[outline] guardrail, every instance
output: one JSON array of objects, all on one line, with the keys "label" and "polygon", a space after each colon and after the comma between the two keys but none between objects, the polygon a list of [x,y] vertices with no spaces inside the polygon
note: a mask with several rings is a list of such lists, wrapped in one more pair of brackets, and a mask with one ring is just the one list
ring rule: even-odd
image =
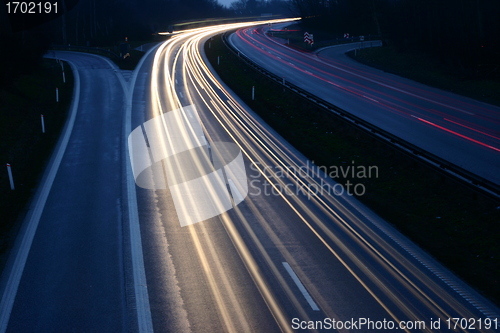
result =
[{"label": "guardrail", "polygon": [[227,32],[221,35],[223,42],[229,50],[247,64],[264,75],[293,92],[305,98],[333,114],[354,125],[375,137],[388,143],[412,157],[433,167],[440,172],[450,176],[459,181],[468,185],[474,189],[496,200],[500,200],[500,185],[494,183],[488,180],[462,168],[433,154],[394,135],[358,117],[335,105],[330,103],[295,85],[286,81],[281,77],[265,69],[237,50],[227,40],[227,36],[233,32]]}]

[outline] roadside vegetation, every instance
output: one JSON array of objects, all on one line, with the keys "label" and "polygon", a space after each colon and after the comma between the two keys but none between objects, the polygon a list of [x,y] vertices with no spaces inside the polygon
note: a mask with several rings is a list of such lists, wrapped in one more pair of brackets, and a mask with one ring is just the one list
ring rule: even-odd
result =
[{"label": "roadside vegetation", "polygon": [[[498,304],[500,300],[500,246],[497,241],[500,230],[500,203],[481,194],[381,141],[348,123],[324,109],[288,90],[284,90],[283,86],[270,80],[247,65],[224,45],[219,35],[205,49],[210,61],[224,82],[272,127],[307,157],[319,166],[340,166],[347,165],[378,166],[379,178],[354,179],[340,178],[334,179],[344,185],[348,181],[364,184],[367,193],[357,198],[373,210],[466,281]],[[255,85],[255,100],[251,99],[251,87]],[[217,66],[218,56],[221,62]]]},{"label": "roadside vegetation", "polygon": [[[0,229],[0,269],[5,264],[7,251],[13,244],[22,218],[28,209],[27,204],[36,190],[39,181],[65,123],[68,110],[71,103],[73,90],[73,74],[68,64],[63,63],[67,83],[63,83],[62,69],[61,64],[55,60],[43,59],[39,67],[30,72],[14,76],[13,80],[0,86],[0,152],[0,210],[1,214]],[[6,167],[7,163],[11,164],[15,190],[11,190],[10,184]],[[42,134],[41,117],[43,113],[46,132]],[[59,103],[56,102],[56,87],[59,92]]]},{"label": "roadside vegetation", "polygon": [[339,36],[347,33],[352,37],[374,35],[378,35],[385,45],[393,47],[407,54],[423,54],[437,62],[444,67],[467,79],[500,79],[500,40],[497,35],[500,28],[500,1],[442,0],[438,1],[424,0],[343,0],[319,2],[315,0],[290,0],[302,18],[301,24],[307,29],[316,29]]}]

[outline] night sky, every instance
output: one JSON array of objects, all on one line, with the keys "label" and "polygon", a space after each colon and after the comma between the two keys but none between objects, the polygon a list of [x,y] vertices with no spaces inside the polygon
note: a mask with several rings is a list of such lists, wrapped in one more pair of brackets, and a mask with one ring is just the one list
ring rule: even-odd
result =
[{"label": "night sky", "polygon": [[227,7],[229,7],[230,4],[234,1],[236,0],[218,0],[219,3]]}]

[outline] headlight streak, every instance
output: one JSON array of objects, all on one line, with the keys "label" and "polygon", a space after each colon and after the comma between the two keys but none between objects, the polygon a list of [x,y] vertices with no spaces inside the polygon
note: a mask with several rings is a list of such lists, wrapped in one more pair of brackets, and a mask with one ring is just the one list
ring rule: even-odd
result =
[{"label": "headlight streak", "polygon": [[[418,292],[417,296],[425,303],[426,300],[433,304],[441,315],[440,318],[445,319],[449,318],[449,314],[445,311],[424,292],[403,273],[396,267],[369,242],[337,213],[332,208],[332,206],[339,208],[340,203],[334,198],[330,197],[326,197],[326,200],[331,204],[327,204],[324,200],[324,197],[320,197],[314,192],[310,192],[310,195],[316,199],[328,212],[335,216],[339,222],[343,223],[355,236],[367,246],[377,255],[375,258],[380,258],[397,273]],[[342,242],[326,228],[322,221],[315,218],[313,219],[316,223],[329,237],[335,243]],[[384,247],[384,241],[380,240],[379,236],[375,235],[370,229],[363,226],[359,229],[364,229],[364,232],[368,232],[379,246]],[[446,300],[449,302],[453,302],[452,306],[460,312],[465,313],[470,316],[470,312],[458,302],[454,300]],[[431,284],[426,286],[431,289],[438,294],[441,288],[434,281],[430,280],[426,282]],[[408,266],[410,266],[409,271],[416,272],[424,280],[428,280],[420,271],[420,269],[412,265],[406,264]],[[354,219],[358,219],[354,216],[348,210],[342,209],[344,214],[349,215]],[[404,300],[394,301],[404,308],[406,308]],[[228,101],[234,109],[238,109],[238,106],[228,99]],[[387,289],[384,284],[379,281],[379,288],[388,290]],[[304,185],[305,183],[297,176],[296,181]],[[349,249],[345,248],[345,252],[350,256],[352,256]],[[400,262],[404,262],[405,259],[397,254]],[[309,181],[319,185],[314,179],[309,178]],[[305,219],[302,220],[316,233]],[[274,186],[273,182],[270,179],[266,177],[269,183]],[[359,262],[359,267],[363,270],[363,263]],[[278,163],[282,163],[278,157],[275,161]],[[274,146],[276,150],[280,151],[280,147]],[[262,142],[262,147],[267,148]],[[312,218],[312,213],[307,215]],[[247,118],[247,122],[251,122],[251,120]],[[272,140],[268,140],[272,144],[274,144]],[[294,164],[293,160],[291,160],[290,164]],[[248,132],[254,135],[249,129]],[[260,172],[265,176],[264,171]],[[247,126],[243,123],[242,121],[242,126]],[[260,140],[256,137],[255,135],[255,140]],[[287,167],[284,163],[282,167]],[[357,259],[355,256],[356,260],[352,260],[356,263]],[[300,201],[297,204],[302,205]],[[369,272],[367,276],[372,275]],[[243,111],[241,114],[246,115]],[[233,116],[238,120],[236,115]],[[419,296],[423,295],[424,299]],[[229,123],[228,119],[225,123]],[[261,135],[266,136],[262,132]],[[280,182],[279,177],[277,182]],[[273,154],[271,150],[268,151]],[[282,152],[284,157],[286,155]],[[285,198],[284,198],[287,202],[289,201]],[[393,294],[389,291],[388,291],[391,295]],[[292,173],[294,177],[296,176]],[[328,246],[329,249],[332,249]]]},{"label": "headlight streak", "polygon": [[[369,228],[361,223],[357,223],[356,227],[369,235],[372,241],[368,242],[365,237],[361,236],[346,219],[341,217],[332,207],[334,207],[339,210],[351,220],[357,219],[352,213],[340,204],[336,198],[329,196],[318,196],[314,191],[309,193],[324,207],[342,223],[353,234],[374,252],[380,258],[387,264],[429,302],[433,304],[442,314],[441,318],[445,320],[451,316],[445,311],[428,295],[419,287],[410,279],[399,269],[395,266],[371,244],[375,243],[382,248],[386,247],[383,240]],[[418,276],[417,281],[427,281],[425,287],[430,289],[438,295],[442,292],[442,287],[432,280],[428,279],[421,269],[410,263],[407,263],[405,258],[398,253],[391,253],[399,263],[404,263],[408,271]],[[475,316],[455,299],[446,299],[449,305],[464,317],[468,318]],[[228,100],[233,106],[233,110],[240,110],[239,115],[245,117],[245,122],[241,121],[242,126],[247,126],[244,124],[253,122],[242,108],[229,100]],[[267,142],[273,146],[274,151],[279,151],[283,158],[287,159],[287,153],[284,153],[275,143],[274,139],[268,139]],[[259,133],[260,137],[266,136],[259,127],[254,126]],[[320,185],[315,179],[308,177],[308,181],[320,186]],[[299,177],[292,173],[298,182],[305,184]],[[328,235],[329,231],[325,229],[323,223],[319,225]],[[311,174],[319,177],[315,170],[311,170]],[[213,83],[218,85],[217,79],[212,78]],[[290,165],[294,163],[296,168],[299,166],[291,159]],[[282,164],[283,170],[287,168],[287,164]],[[234,119],[239,120],[237,115],[234,115]],[[278,163],[282,162],[277,158]],[[308,188],[306,185],[301,188]],[[221,86],[217,87],[222,90]],[[226,96],[230,95],[226,92]],[[228,109],[229,113],[232,110]]]},{"label": "headlight streak", "polygon": [[[376,255],[374,259],[381,259],[395,271],[401,278],[409,284],[418,292],[417,296],[422,295],[425,299],[421,298],[422,302],[428,301],[435,306],[438,311],[442,313],[444,321],[451,316],[445,311],[429,296],[409,278],[378,250],[369,242],[344,219],[331,207],[339,207],[340,202],[332,197],[320,197],[313,190],[309,193],[326,211],[335,217],[335,220],[341,223]],[[320,219],[312,218],[316,223],[329,237],[335,243],[341,242],[324,224]],[[301,184],[303,188],[308,188],[303,180],[292,173],[291,175],[296,178],[294,180]],[[282,163],[282,167],[286,169],[287,165],[278,157],[274,156],[277,163]],[[378,239],[378,237],[367,228],[363,231],[371,233],[372,239]],[[312,177],[307,180],[319,186],[320,184]],[[275,151],[281,151],[283,157],[286,157],[285,153],[280,150],[280,147],[274,146]],[[352,220],[357,218],[346,210],[342,212],[347,215],[351,215]],[[387,290],[386,286],[380,281],[379,288]],[[353,255],[349,249],[345,248],[346,253],[352,257]],[[400,300],[400,305],[405,307],[404,300]],[[454,307],[464,308],[457,302]],[[312,217],[313,213],[308,211],[307,217]],[[290,160],[289,165],[293,164],[297,167],[294,161]],[[434,290],[437,291],[437,286],[433,281]],[[311,228],[310,224],[304,219],[302,220]],[[231,103],[236,110],[237,106],[232,101]],[[413,266],[414,271],[420,272],[417,268]],[[300,201],[296,200],[298,205],[303,205]],[[274,183],[267,177],[268,182],[272,184]],[[274,155],[274,153],[269,149],[269,154]],[[253,132],[247,128],[248,134]],[[282,184],[285,184],[278,178],[277,180]],[[264,143],[261,142],[262,147],[266,147]],[[261,134],[263,138],[266,135],[262,132]],[[307,207],[303,206],[302,208],[307,211]],[[383,247],[383,245],[379,240],[379,245]],[[268,140],[269,143],[273,144],[272,140]],[[360,268],[364,265],[359,262]],[[247,127],[242,121],[241,125]],[[255,137],[256,140],[260,141],[256,135]],[[238,119],[234,113],[234,119]],[[353,262],[358,261],[354,255],[355,260]],[[225,121],[229,124],[229,119]],[[400,260],[405,260],[401,256]],[[371,272],[366,275],[370,276]],[[249,118],[247,122],[251,121]],[[329,201],[328,204],[325,200]],[[263,170],[261,173],[264,174]],[[288,200],[284,198],[287,202]]]},{"label": "headlight streak", "polygon": [[[216,282],[214,269],[219,269],[219,264],[213,269],[210,267],[208,258],[203,249],[203,246],[194,226],[188,226],[189,233],[196,250],[200,262],[204,270],[207,281],[220,314],[222,322],[228,331],[234,331],[235,327],[225,304],[221,297],[222,293]],[[181,44],[184,36],[179,35],[164,43],[160,48],[156,54],[153,69],[154,72],[159,67],[157,59],[164,54],[166,55],[164,62],[163,74],[166,85],[165,89],[167,100],[167,105],[173,109],[182,106],[177,96],[175,88],[175,66],[172,67],[172,75],[169,69],[172,50],[178,40]],[[153,112],[157,112],[157,115],[164,113],[161,106],[160,93],[157,83],[161,76],[157,73],[152,76],[152,93],[158,97],[154,99],[157,103],[157,107],[153,108]],[[185,205],[182,201],[179,214],[187,214]],[[182,43],[177,52],[175,59],[177,59],[183,45]],[[164,46],[168,47],[164,53]],[[180,165],[174,165],[179,169]],[[166,130],[166,124],[163,124],[163,125]]]},{"label": "headlight streak", "polygon": [[[269,183],[278,190],[275,184],[255,162],[255,158],[265,166],[265,161],[260,154],[282,166],[285,170],[291,166],[298,167],[295,156],[291,157],[285,152],[257,125],[240,105],[232,99],[225,89],[218,83],[204,63],[198,49],[202,39],[222,31],[232,29],[235,25],[228,27],[201,28],[188,31],[175,37],[163,44],[155,56],[155,65],[153,69],[152,92],[157,104],[153,111],[158,114],[164,113],[158,85],[155,80],[159,78],[157,57],[167,48],[166,55],[170,57],[173,45],[177,42],[182,43],[175,56],[171,73],[169,69],[169,61],[165,59],[164,78],[169,106],[181,107],[181,102],[177,95],[175,80],[175,71],[182,51],[182,84],[191,105],[195,102],[189,91],[193,86],[207,108],[250,161],[254,163]],[[316,205],[348,233],[378,261],[386,267],[391,267],[387,271],[409,290],[443,320],[452,316],[438,304],[403,272],[392,263],[396,261],[418,277],[424,285],[438,295],[442,293],[442,288],[435,282],[427,277],[414,264],[406,262],[401,254],[390,251],[383,240],[368,227],[356,222],[356,229],[335,210],[339,210],[347,217],[357,220],[336,198],[327,196],[318,196],[315,192],[310,192]],[[334,235],[321,219],[296,197],[291,201],[281,193],[282,198],[315,235],[395,321],[399,321],[397,317],[331,246],[329,241],[339,247],[356,266],[361,271],[410,318],[417,321],[418,315],[405,302],[403,295],[396,295],[350,249],[345,246],[344,242]],[[258,268],[228,215],[224,214],[222,218],[224,225],[270,309],[282,329],[286,330],[289,324],[266,283],[262,278]],[[274,274],[282,284],[298,310],[302,310],[298,301],[239,209],[235,210]],[[209,262],[203,253],[203,248],[194,228],[189,227],[203,264],[205,265]],[[446,301],[465,318],[474,317],[469,311],[454,299]],[[257,220],[265,227],[264,218],[250,200],[246,200],[253,212],[258,216]],[[212,88],[213,83],[228,99],[226,104]],[[304,180],[292,173],[294,182],[298,185],[308,185]],[[259,152],[254,151],[250,144],[243,144],[248,139],[263,150]],[[279,238],[270,228],[266,228],[274,242],[279,243]],[[396,259],[391,261],[375,247],[378,246]],[[290,254],[280,249],[287,261],[294,262]],[[206,92],[212,99],[208,102],[198,88]],[[214,294],[218,294],[217,285],[210,281]],[[307,182],[319,185],[316,179],[308,178]],[[226,308],[220,298],[217,302],[220,308]],[[209,245],[210,253],[214,256],[213,247]],[[283,180],[276,178],[277,183],[284,184]],[[321,231],[319,231],[308,221],[312,221]],[[226,325],[232,326],[225,317]],[[188,85],[188,78],[192,82],[192,86]],[[242,128],[246,134],[239,133]],[[211,268],[203,266],[209,272]],[[227,316],[227,312],[223,311],[223,316]],[[213,277],[213,272],[206,275]],[[370,243],[365,237],[370,237]],[[239,303],[233,300],[233,305]]]},{"label": "headlight streak", "polygon": [[[263,298],[271,311],[272,314],[283,332],[291,332],[289,324],[290,320],[284,313],[277,301],[272,291],[263,277],[258,266],[254,260],[230,218],[224,214],[221,217],[226,230],[247,268]],[[190,71],[186,71],[192,80],[194,78],[190,75],[195,75],[197,67],[193,67],[190,61],[185,61],[185,67],[189,67]],[[280,274],[265,252],[264,253],[266,258],[275,275],[281,276]],[[195,40],[190,41],[190,48],[191,54],[196,51],[196,48],[200,37]],[[294,302],[298,309],[301,309],[300,305],[291,291],[289,291],[289,295],[291,295]],[[188,88],[186,79],[185,83],[189,98],[192,104],[192,99]],[[288,287],[285,281],[281,279],[282,286]],[[307,316],[306,312],[300,311],[302,315]],[[238,206],[234,209],[238,214],[239,212]],[[194,80],[200,80],[200,76],[199,76]],[[199,89],[196,85],[195,89]],[[207,107],[211,108],[208,104]]]},{"label": "headlight streak", "polygon": [[[355,273],[317,232],[287,198],[282,195],[283,198],[287,203],[302,220],[315,234],[323,243],[352,274],[379,303],[387,312],[392,317],[397,321],[396,317],[383,303],[375,294]],[[205,91],[211,91],[212,102],[215,106],[214,100],[219,100],[221,107],[225,107],[227,112],[231,112],[220,99],[203,77],[202,75],[193,79],[193,83],[197,82],[199,84],[205,81]],[[222,121],[221,121],[208,102],[204,100],[205,105],[209,109],[226,131],[240,147],[240,148],[252,162],[254,162],[251,156],[246,151],[244,147],[242,147],[234,137],[227,129]],[[194,59],[197,59],[197,65],[206,70],[208,70],[201,61],[201,57],[197,54],[198,50],[192,50],[196,55]],[[277,157],[270,151],[268,147],[256,137],[254,139],[266,150],[277,159]],[[379,281],[378,285],[383,290],[385,289],[387,294],[392,295],[388,291],[384,284],[377,279],[372,277],[372,280]],[[309,217],[312,217],[317,220],[313,213],[303,205],[303,206],[309,214]],[[276,268],[273,263],[270,263],[276,275]],[[350,252],[344,245],[344,251],[348,253]],[[197,37],[199,42],[204,36]],[[398,304],[405,309],[404,303]],[[230,125],[232,123],[226,120],[226,124]],[[361,264],[358,264],[357,267],[365,267]],[[224,91],[224,90],[220,85],[218,88]],[[274,186],[273,182],[268,179],[269,182]],[[195,89],[198,89],[195,83],[194,85]],[[322,225],[319,220],[316,223]],[[196,92],[201,96],[200,91]],[[337,238],[337,243],[341,243]],[[283,163],[285,162],[277,161],[279,163]],[[356,256],[351,256],[353,257],[357,260]],[[372,275],[370,271],[368,276]],[[193,75],[196,72],[192,71]],[[247,223],[244,218],[244,223]],[[264,176],[266,175],[262,172],[261,172]],[[214,78],[211,79],[215,82]],[[238,131],[234,132],[238,134]],[[259,156],[257,153],[255,156]],[[332,238],[336,240],[336,237]],[[242,125],[246,127],[243,123]]]},{"label": "headlight streak", "polygon": [[[422,300],[424,304],[428,302],[435,306],[436,310],[441,314],[441,318],[445,320],[451,316],[445,311],[424,292],[417,286],[403,273],[396,267],[369,242],[362,236],[336,212],[333,210],[332,206],[338,208],[340,204],[337,200],[332,197],[325,197],[329,201],[329,205],[320,197],[315,193],[311,191],[311,195],[320,203],[322,207],[328,210],[332,215],[355,235],[361,241],[373,251],[376,255],[376,259],[380,258],[388,265],[418,292],[417,296]],[[246,131],[252,135],[255,140],[259,142],[260,146],[267,150],[268,154],[270,154],[275,158],[275,162],[282,165],[285,168],[287,168],[287,164],[274,154],[271,149],[266,146],[247,126],[244,122],[239,119],[228,107],[226,111],[231,113],[236,121],[240,122],[241,126],[245,127]],[[312,218],[316,223],[329,237],[335,244],[342,243],[324,224],[323,222],[315,218]],[[293,160],[289,159],[283,151],[279,147],[274,144],[273,140],[268,139],[266,134],[260,131],[260,135],[268,140],[275,150],[281,153],[282,157],[289,160],[289,165],[293,165],[298,166]],[[376,280],[381,290],[385,290],[394,299],[394,294],[386,288],[387,287],[369,272],[364,271],[366,274]],[[242,110],[241,106],[238,106],[235,101],[227,100],[235,110],[240,110],[240,114],[246,117],[246,122],[251,124],[252,122]],[[301,215],[301,217],[302,219],[330,250],[333,254],[337,256],[327,243]],[[462,313],[466,313],[470,316],[471,314],[459,303],[453,300],[453,305],[454,309],[460,309]],[[438,290],[442,288],[430,279],[431,288],[438,294],[439,294]],[[378,245],[383,246],[384,241],[370,231],[369,233],[374,237]],[[362,285],[366,286],[347,266],[343,260],[337,257],[358,280]],[[407,309],[404,300],[396,299],[394,301],[399,304],[402,308]],[[428,280],[423,273],[421,274],[420,270],[412,265],[415,271],[419,273],[422,279]],[[364,266],[355,256],[353,262],[358,261],[358,266],[363,270]],[[296,177],[296,181],[304,185],[305,185],[304,181],[292,173],[292,175]],[[261,169],[261,172],[268,182],[274,186],[274,184],[270,179],[266,177],[264,172]],[[229,95],[222,86],[218,86],[225,94],[230,99]],[[344,248],[344,250],[349,256],[353,256],[349,249]],[[416,318],[408,309],[407,314],[411,317]],[[218,95],[212,90],[213,94],[212,98],[218,98]],[[225,123],[229,125],[232,123],[229,119],[225,119]],[[345,214],[351,215],[353,219],[357,219],[347,211],[342,212]],[[285,201],[292,207],[291,203],[286,198],[282,196]],[[310,178],[309,181],[319,185],[315,180]],[[300,201],[296,203],[304,207],[301,208],[306,209]],[[314,215],[309,211],[308,217],[313,217]],[[378,300],[378,298],[369,290],[373,297]],[[212,77],[213,82],[217,84],[216,79]],[[254,163],[252,159],[247,153],[247,157]],[[238,133],[237,129],[233,128],[234,133]],[[370,230],[367,228],[363,228],[365,232]],[[404,260],[404,258],[400,256],[399,261]],[[242,147],[239,147],[244,151],[246,150]],[[253,127],[259,130],[257,126]],[[390,313],[391,313],[387,308],[385,309]],[[210,76],[209,72],[205,73]],[[299,216],[301,214],[296,211]],[[419,295],[423,295],[424,299]],[[240,139],[245,140],[240,137]]]},{"label": "headlight streak", "polygon": [[[368,286],[352,269],[328,243],[312,226],[293,204],[280,192],[280,195],[283,199],[296,214],[309,228],[328,249],[344,266],[368,292],[395,321],[399,321],[395,315]],[[338,238],[331,234],[332,240],[343,249],[346,254],[351,257],[358,267],[367,274],[368,277],[372,276],[370,280],[376,281],[381,290],[384,290],[391,298],[396,299],[384,284],[379,281],[359,260],[356,256],[350,255],[350,251]],[[209,105],[206,101],[203,101],[221,125],[236,143],[251,162],[257,165],[252,157],[227,128],[225,124],[230,126],[231,122],[227,120],[223,123]],[[325,229],[324,224],[319,220],[314,215],[306,206],[299,202],[297,203],[305,209],[309,218],[315,220],[316,224]],[[277,158],[264,143],[259,140],[251,131],[249,131],[256,141],[275,158]],[[220,98],[216,95],[208,84],[205,88],[206,91],[211,90],[213,99],[217,99],[221,102]],[[265,175],[264,171],[257,167],[270,184],[277,189],[273,182]],[[406,309],[404,302],[399,301],[395,301],[401,308]],[[410,317],[417,318],[410,311],[406,311]],[[276,269],[274,263],[270,263],[274,271]],[[278,164],[283,163],[277,159],[276,161]],[[226,107],[226,111],[230,113],[232,112]],[[233,132],[238,133],[233,126]],[[247,225],[249,224],[243,219],[242,221]],[[218,88],[225,91],[220,85]],[[228,92],[224,93],[230,98]],[[253,154],[258,158],[259,154]],[[288,254],[283,257],[290,257]],[[239,136],[240,140],[243,137]],[[232,103],[236,103],[234,100]],[[260,161],[263,162],[262,158]]]},{"label": "headlight streak", "polygon": [[[331,208],[340,206],[338,201],[330,197],[326,197],[328,203],[324,202],[324,198],[317,196],[316,193],[311,193],[320,204],[322,208],[327,210],[366,246],[380,259],[388,265],[393,270],[400,281],[408,283],[415,291],[416,296],[420,298],[423,303],[434,308],[440,315],[442,319],[450,318],[450,314],[441,307],[428,295],[410,279],[388,259],[337,213]],[[198,52],[196,55],[198,66],[204,70],[206,76],[210,78],[215,85],[228,96],[231,106],[236,110],[240,110],[240,115],[246,116],[246,113],[230,98],[228,93],[224,89],[211,74],[202,61]],[[422,280],[428,280],[426,287],[429,288],[439,295],[441,288],[433,281],[426,278],[424,279],[425,275],[421,273],[418,268],[411,265],[408,270],[418,272]],[[206,81],[203,75],[200,75],[195,81],[201,85],[200,81],[205,81],[205,91],[211,91],[211,97],[214,99],[219,99],[219,103],[223,103],[211,87]],[[464,317],[471,316],[468,310],[457,301],[453,300],[453,308],[464,314]],[[273,155],[275,162],[279,163],[286,168],[286,163],[281,161],[264,143],[260,142],[260,146],[267,150],[269,154]],[[324,225],[321,221],[314,219],[318,226],[334,241],[335,237]],[[225,111],[232,113],[234,119],[240,122],[243,127],[246,127],[245,123],[238,118],[227,106]],[[275,146],[273,148],[281,153],[282,157],[286,159],[286,154],[270,140],[267,138],[269,143]],[[261,141],[252,131],[246,128],[247,133],[251,133],[256,141]],[[384,245],[379,237],[375,237],[377,244],[383,248]],[[370,235],[375,236],[368,228],[360,228],[365,232],[369,231]],[[246,153],[244,148],[240,145],[240,149],[242,149],[250,160],[252,160],[248,153]],[[212,113],[217,117],[213,110],[212,110],[205,100],[205,103]],[[296,180],[304,185],[304,182],[297,176]],[[288,159],[290,164],[294,164],[297,166],[293,160]],[[246,123],[252,123],[247,115]],[[225,123],[229,125],[231,121],[226,119]],[[318,184],[313,178],[308,180]],[[404,260],[404,257],[398,257],[399,261]],[[267,137],[261,131],[260,136]],[[234,133],[238,133],[237,129],[233,128]],[[398,302],[404,306],[404,301],[400,301]],[[303,219],[305,223],[309,225],[314,232],[313,228]],[[211,101],[215,106],[215,101]],[[221,119],[219,121],[223,126]],[[219,112],[222,117],[224,115]],[[254,128],[259,128],[255,125]],[[267,179],[272,184],[274,183]],[[349,213],[344,211],[344,214]],[[383,290],[386,287],[382,286]],[[349,253],[348,248],[346,252]]]},{"label": "headlight streak", "polygon": [[[223,267],[216,253],[210,237],[202,236],[208,233],[204,232],[205,226],[200,224],[187,226],[192,240],[195,245],[197,255],[204,269],[207,280],[213,295],[223,323],[228,331],[250,331],[250,327],[234,291],[225,275]],[[204,29],[196,29],[187,33],[176,36],[163,44],[155,55],[151,86],[154,115],[160,115],[166,110],[181,107],[182,103],[177,94],[177,89],[175,80],[177,64],[180,58],[186,59],[187,55],[189,38]],[[263,295],[277,321],[284,332],[290,331],[288,318],[283,315],[281,310],[278,306],[274,296],[262,277],[256,264],[241,240],[232,232],[230,236],[233,243],[238,244],[238,249],[243,256],[244,262],[247,267],[259,290]],[[159,58],[165,54],[163,73],[159,73]],[[172,50],[177,44],[181,44],[177,51],[173,60],[171,60]],[[182,67],[183,85],[186,81],[185,67],[183,62]],[[165,89],[161,89],[158,84],[163,74]],[[167,95],[164,103],[160,97],[162,91]],[[224,302],[222,295],[228,295],[229,301]],[[182,207],[178,214],[188,213]],[[209,257],[215,265],[210,265]],[[217,283],[216,280],[222,280],[224,283]],[[219,28],[212,28],[208,30],[221,29]],[[162,127],[167,128],[164,122]],[[172,167],[181,167],[179,164]],[[167,139],[164,144],[169,144]]]}]

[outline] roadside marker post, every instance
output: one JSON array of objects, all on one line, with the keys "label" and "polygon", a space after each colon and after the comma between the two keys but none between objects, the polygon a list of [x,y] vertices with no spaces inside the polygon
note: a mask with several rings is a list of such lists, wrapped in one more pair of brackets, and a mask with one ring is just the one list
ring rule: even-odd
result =
[{"label": "roadside marker post", "polygon": [[252,100],[255,100],[255,86],[252,86]]},{"label": "roadside marker post", "polygon": [[42,113],[41,118],[41,123],[42,129],[42,133],[45,133],[45,130],[44,117]]},{"label": "roadside marker post", "polygon": [[59,92],[57,86],[56,89],[56,102],[59,102]]},{"label": "roadside marker post", "polygon": [[11,190],[15,190],[14,182],[11,169],[11,166],[8,162],[7,164],[7,170],[9,178],[9,179]]}]

